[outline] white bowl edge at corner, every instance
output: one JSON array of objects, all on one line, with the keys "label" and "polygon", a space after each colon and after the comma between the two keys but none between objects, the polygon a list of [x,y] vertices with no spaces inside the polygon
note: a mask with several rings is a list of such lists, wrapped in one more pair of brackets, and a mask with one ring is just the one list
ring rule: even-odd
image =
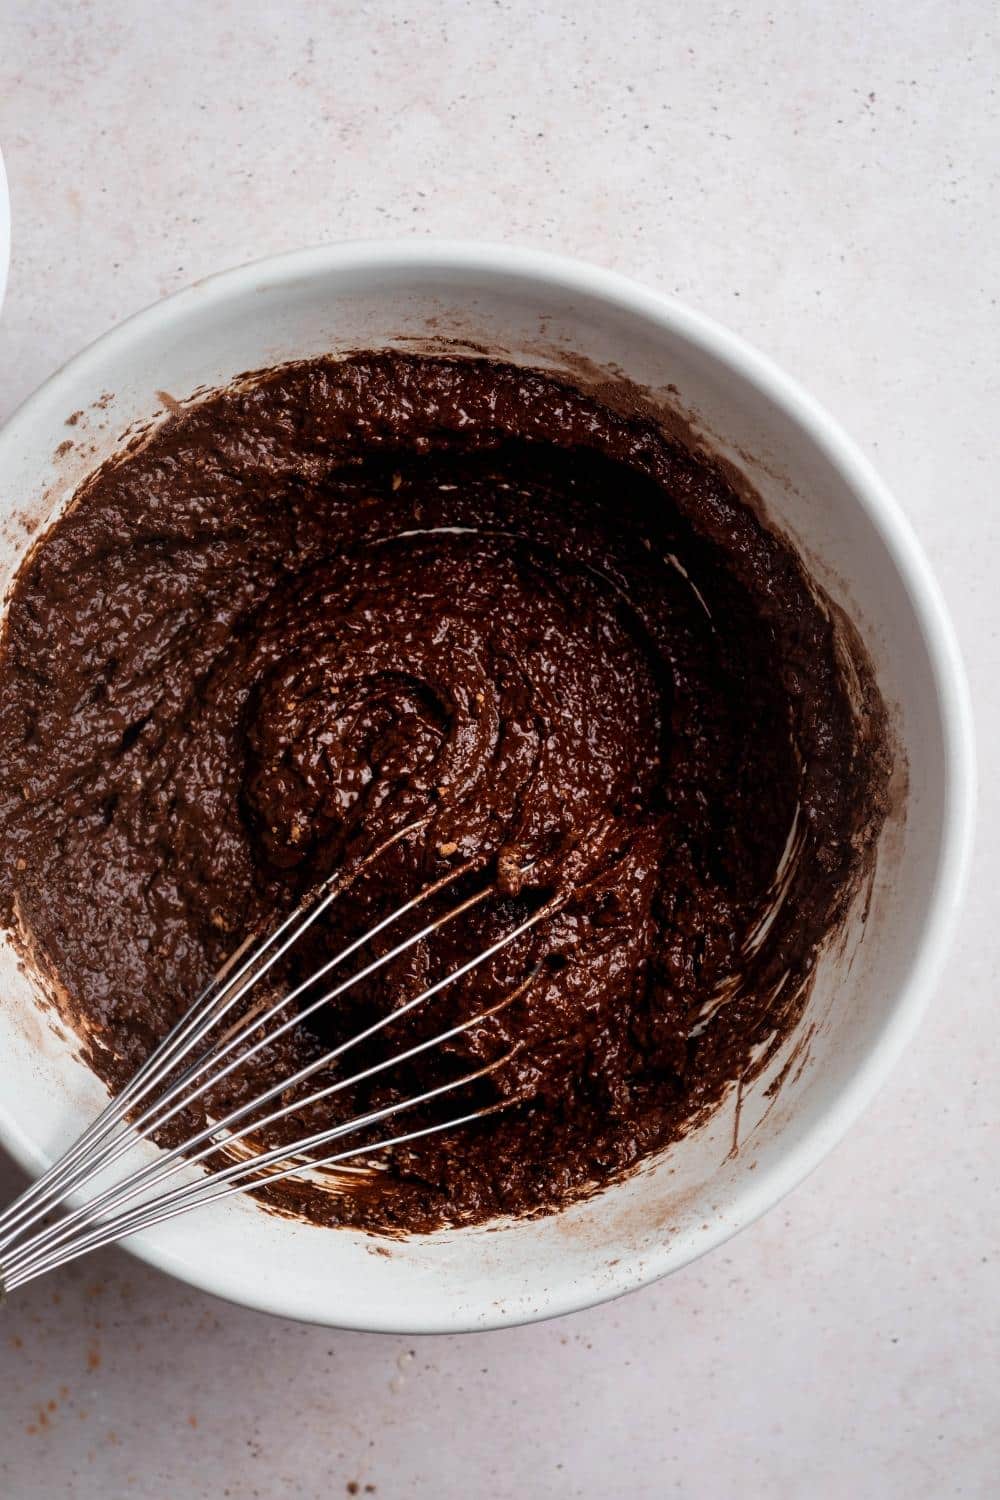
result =
[{"label": "white bowl edge at corner", "polygon": [[[719,382],[732,390],[730,420],[741,422],[741,397],[772,417],[821,485],[827,472],[850,498],[852,527],[878,550],[879,567],[904,609],[918,663],[909,693],[925,699],[927,721],[940,739],[939,772],[926,778],[928,801],[913,817],[937,819],[920,896],[922,922],[900,948],[874,1023],[862,1028],[796,1122],[765,1143],[752,1178],[740,1163],[718,1183],[718,1209],[677,1210],[677,1232],[657,1235],[669,1189],[656,1173],[641,1175],[597,1205],[498,1235],[444,1236],[439,1245],[402,1247],[387,1259],[318,1243],[326,1232],[262,1223],[258,1242],[247,1240],[249,1204],[145,1234],[130,1247],[147,1260],[214,1293],[273,1312],[343,1326],[418,1333],[496,1326],[572,1310],[635,1288],[709,1250],[774,1204],[821,1160],[869,1101],[919,1020],[951,939],[968,862],[973,816],[974,778],[969,700],[955,639],[935,581],[899,507],[850,440],[807,393],[733,334],[677,303],[615,274],[560,257],[493,245],[408,241],[346,244],[282,256],[210,278],[120,325],[43,386],[0,435],[0,472],[9,480],[11,466],[40,493],[65,414],[114,389],[113,427],[147,416],[157,385],[182,397],[195,387],[292,354],[320,352],[326,339],[364,343],[364,308],[392,303],[384,324],[401,333],[408,302],[428,306],[430,284],[447,304],[466,307],[465,332],[480,318],[497,348],[537,309],[569,330],[583,353],[612,357],[643,384],[642,360],[662,374],[674,357],[707,397]],[[45,1107],[23,1068],[0,1103],[0,1137],[36,1171],[64,1127],[54,1116],[45,1130],[31,1113],[30,1098]],[[819,496],[794,519],[800,532],[823,527]],[[877,578],[858,551],[861,593],[878,599]],[[733,429],[733,443],[753,453],[753,440]]]}]

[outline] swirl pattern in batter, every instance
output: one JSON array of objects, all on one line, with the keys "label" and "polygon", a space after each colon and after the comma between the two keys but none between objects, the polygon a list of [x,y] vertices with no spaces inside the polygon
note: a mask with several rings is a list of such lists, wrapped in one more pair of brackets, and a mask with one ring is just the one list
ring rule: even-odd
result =
[{"label": "swirl pattern in batter", "polygon": [[[798,1019],[818,954],[869,867],[885,811],[889,758],[884,713],[866,658],[788,544],[738,497],[721,468],[641,417],[622,415],[552,376],[491,362],[387,353],[281,367],[198,401],[96,474],[28,558],[13,591],[0,670],[0,881],[9,914],[51,975],[101,1077],[119,1087],[246,931],[269,922],[335,869],[346,887],[288,976],[293,978],[433,879],[459,871],[441,902],[489,886],[489,899],[296,1028],[210,1099],[215,1116],[405,1001],[544,906],[549,915],[490,961],[352,1056],[352,1067],[405,1047],[509,995],[510,1003],[448,1045],[314,1106],[287,1126],[286,1139],[484,1067],[455,1104],[501,1106],[474,1125],[400,1148],[350,1193],[270,1189],[274,1202],[329,1221],[397,1232],[553,1208],[615,1177],[695,1123]],[[413,1129],[441,1114],[430,1105],[405,1117]]]}]

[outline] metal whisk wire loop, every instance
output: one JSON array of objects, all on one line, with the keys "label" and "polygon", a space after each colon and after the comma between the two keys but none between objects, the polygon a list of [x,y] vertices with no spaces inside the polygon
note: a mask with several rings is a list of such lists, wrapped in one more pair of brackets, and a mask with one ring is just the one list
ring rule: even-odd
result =
[{"label": "metal whisk wire loop", "polygon": [[[336,875],[261,940],[250,937],[238,949],[120,1093],[57,1161],[0,1215],[0,1296],[95,1249],[236,1193],[342,1164],[465,1124],[511,1102],[484,1105],[414,1129],[344,1146],[343,1137],[371,1130],[398,1115],[465,1088],[509,1062],[517,1048],[462,1075],[266,1150],[253,1140],[261,1131],[452,1041],[479,1026],[518,999],[532,982],[534,970],[505,995],[442,1030],[303,1093],[300,1087],[482,965],[550,915],[558,902],[552,897],[486,947],[322,1055],[186,1135],[184,1140],[135,1165],[132,1153],[289,1031],[494,894],[496,885],[487,881],[334,984],[328,978],[379,937],[471,872],[461,864],[408,899],[275,999],[261,985],[342,892],[344,882]],[[365,859],[365,866],[424,824],[424,820],[396,832]],[[225,1164],[208,1164],[217,1153]]]}]

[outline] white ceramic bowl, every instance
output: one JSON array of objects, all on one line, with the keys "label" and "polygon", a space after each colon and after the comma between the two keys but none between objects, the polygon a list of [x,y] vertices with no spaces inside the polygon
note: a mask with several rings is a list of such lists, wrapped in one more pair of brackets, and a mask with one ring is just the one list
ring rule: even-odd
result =
[{"label": "white ceramic bowl", "polygon": [[[556,1216],[387,1243],[382,1254],[366,1235],[296,1224],[239,1199],[161,1226],[130,1243],[135,1254],[196,1285],[250,1306],[332,1325],[419,1332],[486,1328],[570,1311],[639,1287],[717,1245],[774,1204],[831,1149],[883,1080],[928,1000],[954,924],[969,849],[973,799],[970,717],[961,663],[937,588],[902,513],[863,456],[807,394],[739,339],[675,302],[603,270],[542,254],[487,245],[417,242],[348,244],[289,255],[214,277],[143,312],[80,354],[27,402],[0,435],[0,496],[8,514],[1,561],[9,574],[26,544],[21,519],[44,520],[131,424],[156,414],[162,390],[178,398],[257,366],[330,351],[457,338],[524,363],[560,367],[575,355],[657,390],[672,385],[721,450],[748,473],[775,521],[796,539],[831,594],[850,612],[867,642],[908,763],[909,795],[883,835],[870,914],[823,958],[806,1016],[774,1069],[810,1034],[775,1101],[764,1095],[773,1070],[744,1095],[736,1153],[732,1098],[709,1124],[626,1181]],[[38,1172],[68,1143],[103,1102],[103,1089],[75,1056],[6,949],[2,955],[0,1137],[28,1171]]]}]

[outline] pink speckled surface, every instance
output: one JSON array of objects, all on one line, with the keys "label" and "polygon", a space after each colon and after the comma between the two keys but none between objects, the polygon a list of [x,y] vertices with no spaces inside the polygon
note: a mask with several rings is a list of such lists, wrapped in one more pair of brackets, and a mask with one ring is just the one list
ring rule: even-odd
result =
[{"label": "pink speckled surface", "polygon": [[[0,132],[14,199],[14,262],[0,336],[0,417],[75,349],[135,309],[205,273],[261,254],[332,238],[413,232],[505,239],[586,255],[688,299],[766,348],[826,402],[877,459],[935,560],[965,647],[985,746],[998,732],[995,441],[998,400],[998,48],[989,1],[716,6],[632,4],[617,17],[595,3],[238,4],[44,3],[0,5]],[[997,794],[986,752],[977,865],[958,949],[919,1039],[860,1127],[788,1202],[719,1253],[645,1293],[559,1323],[463,1339],[411,1340],[326,1332],[245,1312],[176,1286],[115,1251],[28,1290],[0,1314],[0,1497],[328,1497],[371,1486],[378,1497],[612,1496],[836,1500],[996,1496],[1000,1469],[997,932]],[[0,1162],[0,1198],[17,1187],[15,1168]]]}]

